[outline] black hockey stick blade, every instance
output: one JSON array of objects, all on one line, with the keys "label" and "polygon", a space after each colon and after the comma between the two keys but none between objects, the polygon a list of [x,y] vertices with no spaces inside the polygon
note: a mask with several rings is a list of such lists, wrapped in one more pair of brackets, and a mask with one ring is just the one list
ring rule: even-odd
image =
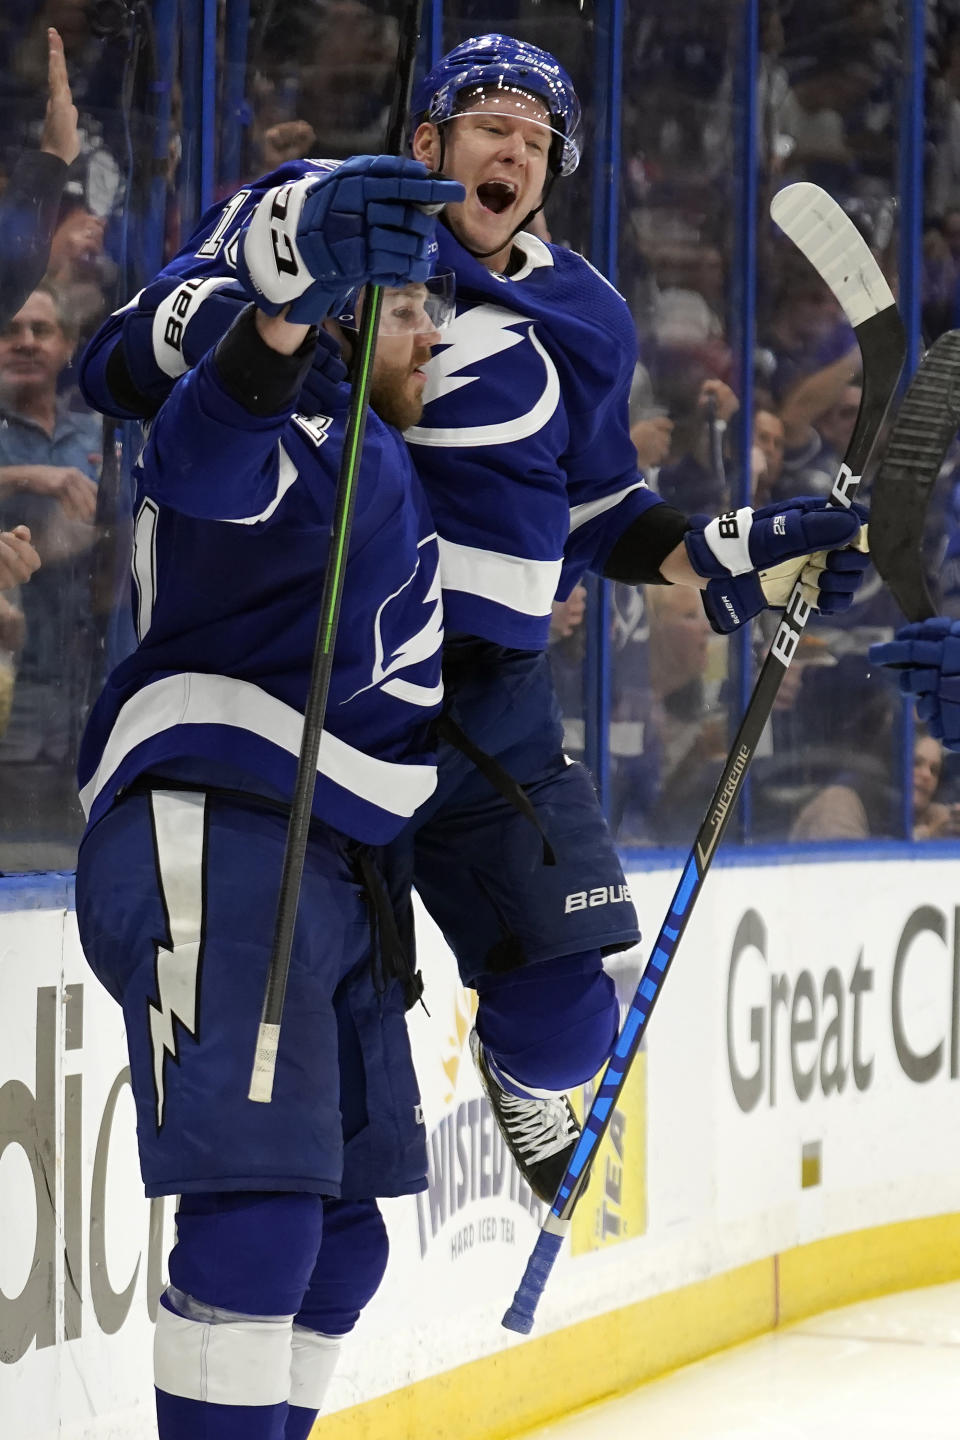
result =
[{"label": "black hockey stick blade", "polygon": [[914,622],[932,616],[936,611],[928,589],[922,553],[922,544],[928,503],[947,452],[960,427],[960,329],[943,334],[926,353],[905,394],[873,483],[869,532],[872,559],[907,619]]}]

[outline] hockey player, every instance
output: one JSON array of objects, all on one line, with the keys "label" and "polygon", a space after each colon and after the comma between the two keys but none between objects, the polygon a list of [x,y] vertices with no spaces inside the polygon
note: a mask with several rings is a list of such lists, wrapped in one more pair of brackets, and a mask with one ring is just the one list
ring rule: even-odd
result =
[{"label": "hockey player", "polygon": [[[579,103],[561,66],[541,49],[501,36],[484,36],[457,47],[421,82],[415,98],[414,156],[462,181],[466,198],[447,207],[438,235],[442,263],[457,273],[458,315],[428,369],[424,419],[406,432],[437,523],[447,625],[443,678],[447,691],[438,789],[401,838],[417,887],[455,952],[463,981],[478,990],[479,1008],[472,1049],[502,1130],[531,1187],[550,1201],[576,1138],[576,1122],[563,1091],[595,1074],[610,1052],[619,1012],[602,955],[634,944],[640,934],[620,864],[587,772],[566,762],[545,652],[553,597],[565,598],[585,569],[630,583],[680,583],[700,589],[714,629],[730,632],[768,604],[784,604],[797,574],[808,575],[811,600],[827,611],[848,606],[867,560],[856,549],[860,518],[806,498],[715,519],[685,517],[644,487],[629,438],[628,397],[637,348],[625,301],[584,259],[524,232],[555,180],[577,168]],[[163,399],[173,368],[200,358],[239,304],[254,292],[245,257],[273,185],[309,181],[319,162],[301,160],[251,185],[205,219],[190,246],[129,309],[105,325],[86,356],[83,379],[90,402],[115,414],[140,414]],[[170,318],[181,318],[174,355],[166,339]]]},{"label": "hockey player", "polygon": [[[307,1440],[341,1342],[383,1277],[387,1238],[374,1196],[411,1193],[425,1186],[426,1148],[404,1014],[416,987],[392,914],[383,849],[436,784],[431,723],[440,703],[441,614],[436,537],[399,430],[418,419],[437,314],[425,281],[431,218],[418,209],[463,193],[407,159],[361,157],[276,200],[299,210],[299,250],[325,279],[297,302],[293,294],[243,308],[214,348],[177,382],[150,426],[136,472],[133,610],[140,644],[110,676],[84,737],[79,775],[88,822],[77,865],[77,915],[86,959],[124,1011],[146,1194],[180,1194],[176,1239],[156,1326],[155,1374],[159,1440]],[[355,515],[272,1104],[252,1104],[247,1093],[271,940],[348,400],[335,323],[323,318],[347,309],[347,293],[371,278],[395,288],[385,294],[369,418],[357,481]],[[253,278],[276,241],[268,224],[245,254]],[[309,369],[310,401],[300,394]]]},{"label": "hockey player", "polygon": [[577,168],[580,107],[569,78],[550,54],[506,36],[489,35],[465,41],[441,60],[415,91],[413,155],[465,184],[466,199],[447,208],[438,234],[442,260],[458,277],[458,318],[430,366],[423,422],[406,432],[440,533],[447,636],[444,667],[448,719],[520,782],[553,849],[555,865],[543,864],[537,832],[479,773],[453,727],[441,751],[439,788],[415,821],[415,885],[456,953],[463,979],[480,994],[472,1051],[501,1126],[535,1191],[551,1201],[576,1137],[576,1122],[561,1092],[595,1074],[610,1053],[619,1017],[613,985],[602,966],[603,954],[633,944],[640,936],[618,859],[587,774],[566,760],[545,656],[551,602],[567,596],[585,568],[627,583],[674,583],[700,588],[712,627],[730,632],[768,604],[783,604],[810,551],[834,550],[809,577],[815,600],[825,611],[848,605],[867,560],[854,550],[860,519],[803,499],[721,518],[684,517],[643,486],[628,433],[628,397],[636,359],[635,329],[625,302],[584,259],[525,231],[557,180]]}]

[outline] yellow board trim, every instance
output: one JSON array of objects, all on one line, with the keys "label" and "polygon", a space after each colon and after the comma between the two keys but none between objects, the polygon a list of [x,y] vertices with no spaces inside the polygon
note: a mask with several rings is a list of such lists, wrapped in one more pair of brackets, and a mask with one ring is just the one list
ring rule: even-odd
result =
[{"label": "yellow board trim", "polygon": [[735,1269],[529,1341],[324,1418],[316,1424],[310,1440],[508,1440],[593,1403],[621,1395],[673,1369],[806,1316],[873,1296],[960,1279],[960,1213],[888,1225],[822,1240]]}]

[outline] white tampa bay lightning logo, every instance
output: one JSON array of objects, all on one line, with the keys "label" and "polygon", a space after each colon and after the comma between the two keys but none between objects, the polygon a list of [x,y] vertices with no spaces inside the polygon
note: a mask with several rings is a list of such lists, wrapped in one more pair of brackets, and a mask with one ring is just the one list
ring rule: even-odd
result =
[{"label": "white tampa bay lightning logo", "polygon": [[153,1055],[157,1130],[163,1126],[165,1106],[165,1063],[168,1056],[178,1063],[181,1037],[175,1030],[175,1024],[197,1039],[200,963],[203,937],[204,891],[205,795],[156,791],[150,794],[159,887],[167,916],[170,946],[157,942],[155,963],[156,999],[148,1003],[149,1032]]},{"label": "white tampa bay lightning logo", "polygon": [[[531,318],[499,306],[483,304],[461,312],[443,334],[444,348],[435,353],[425,367],[428,379],[423,395],[428,414],[431,403],[477,381],[479,374],[465,372],[496,356],[528,341],[543,366],[543,388],[533,405],[514,418],[486,424],[441,426],[421,425],[412,427],[405,432],[405,440],[414,445],[463,447],[512,443],[537,433],[555,413],[560,396],[560,381],[554,362],[537,337]],[[522,334],[515,327],[527,327]]]},{"label": "white tampa bay lightning logo", "polygon": [[[415,666],[435,655],[441,647],[443,638],[440,569],[436,546],[437,536],[433,534],[420,541],[418,547],[418,558],[413,571],[406,581],[382,602],[376,613],[374,624],[374,662],[370,683],[353,693],[345,703],[378,686],[387,694],[416,706],[432,707],[442,700],[442,683],[424,686],[396,673]],[[390,607],[406,592],[416,579],[423,563],[432,563],[434,567],[433,577],[423,597],[422,605],[429,607],[427,619],[416,633],[388,646],[384,636],[390,629]]]}]

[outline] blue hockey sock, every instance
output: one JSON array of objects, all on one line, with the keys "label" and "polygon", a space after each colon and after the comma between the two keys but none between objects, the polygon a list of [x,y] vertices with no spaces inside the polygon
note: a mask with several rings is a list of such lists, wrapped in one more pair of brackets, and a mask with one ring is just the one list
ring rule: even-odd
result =
[{"label": "blue hockey sock", "polygon": [[155,1340],[155,1376],[159,1440],[285,1440],[290,1382],[293,1319],[303,1299],[320,1247],[323,1217],[321,1198],[307,1193],[233,1193],[183,1196],[177,1218],[177,1243],[170,1255],[170,1284],[160,1303]]},{"label": "blue hockey sock", "polygon": [[619,1026],[619,1007],[613,981],[604,971],[599,950],[535,963],[505,974],[479,976],[477,983],[479,1001],[476,1030],[495,1067],[524,1087],[557,1092],[592,1079],[610,1055]]},{"label": "blue hockey sock", "polygon": [[325,1200],[324,1205],[324,1229],[321,1250],[302,1305],[294,1321],[289,1411],[283,1440],[306,1440],[322,1404],[336,1365],[341,1338],[354,1327],[361,1311],[377,1291],[385,1272],[389,1247],[384,1223],[375,1201]]}]

